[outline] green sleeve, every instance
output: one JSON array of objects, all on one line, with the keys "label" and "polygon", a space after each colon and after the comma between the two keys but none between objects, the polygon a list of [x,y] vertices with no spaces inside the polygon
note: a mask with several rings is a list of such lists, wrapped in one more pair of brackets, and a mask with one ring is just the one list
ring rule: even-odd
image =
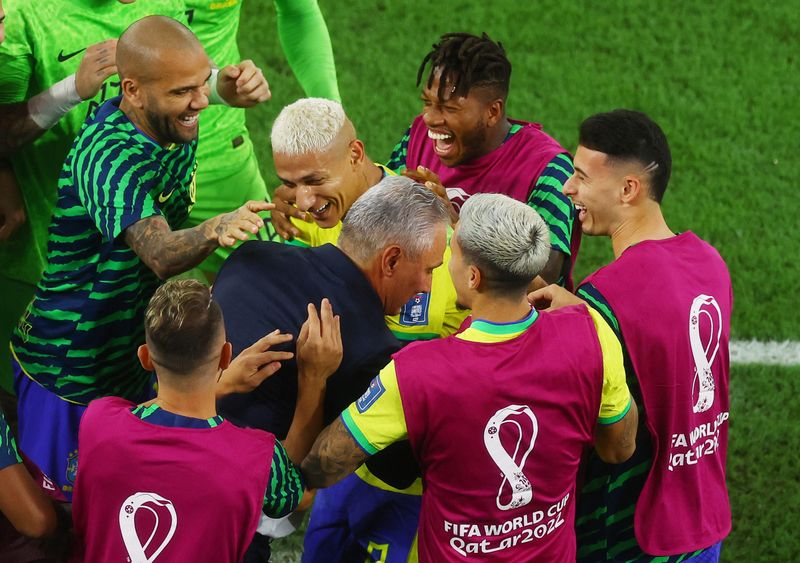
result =
[{"label": "green sleeve", "polygon": [[14,438],[9,426],[7,424],[2,410],[0,410],[0,469],[22,462],[17,449]]},{"label": "green sleeve", "polygon": [[280,41],[289,64],[307,96],[340,100],[333,54],[329,33],[321,11],[316,0],[274,0],[277,13],[277,24]]},{"label": "green sleeve", "polygon": [[292,463],[280,442],[276,441],[270,468],[270,477],[263,504],[263,513],[267,516],[273,518],[283,518],[295,510],[299,504],[305,488],[300,470]]},{"label": "green sleeve", "polygon": [[574,218],[574,211],[571,202],[563,193],[564,185],[574,172],[573,164],[568,154],[559,154],[550,161],[542,172],[529,195],[528,204],[538,212],[549,226],[551,234],[551,247],[567,256],[571,255],[570,245]]},{"label": "green sleeve", "polygon": [[400,141],[396,144],[386,165],[386,167],[395,172],[399,173],[406,168],[407,153],[411,127],[409,127],[405,132]]}]

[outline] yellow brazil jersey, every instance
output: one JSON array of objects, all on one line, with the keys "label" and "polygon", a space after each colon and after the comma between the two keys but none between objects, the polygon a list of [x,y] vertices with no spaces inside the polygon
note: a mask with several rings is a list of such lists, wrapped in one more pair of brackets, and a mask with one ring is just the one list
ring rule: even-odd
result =
[{"label": "yellow brazil jersey", "polygon": [[[370,398],[370,406],[361,412],[354,402],[341,414],[341,419],[359,445],[368,453],[373,454],[400,440],[407,439],[408,433],[393,360],[380,373],[377,388],[383,390],[379,396]],[[621,345],[613,331],[598,313],[589,308],[598,336],[603,357],[604,377],[598,423],[603,424],[612,424],[623,418],[631,407],[631,396],[627,386]],[[517,323],[499,325],[481,320],[475,320],[470,327],[454,337],[469,341],[485,343],[501,342],[516,338],[535,323],[538,313],[533,309],[530,315]]]},{"label": "yellow brazil jersey", "polygon": [[[449,239],[453,230],[448,229],[448,244],[443,257],[443,264],[434,270],[430,294],[416,294],[404,307],[400,314],[386,317],[388,327],[399,340],[404,341],[426,340],[448,336],[456,332],[469,312],[456,308],[456,293],[447,267],[451,254]],[[315,247],[330,243],[335,245],[342,228],[341,222],[328,229],[322,228],[311,219],[304,221],[291,217],[292,224],[301,232],[290,244],[302,246]],[[376,163],[387,174],[395,176],[394,172]]]}]

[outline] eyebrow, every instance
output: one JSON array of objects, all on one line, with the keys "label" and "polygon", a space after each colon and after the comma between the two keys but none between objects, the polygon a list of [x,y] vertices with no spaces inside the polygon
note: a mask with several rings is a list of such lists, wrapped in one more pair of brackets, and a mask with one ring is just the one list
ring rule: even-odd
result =
[{"label": "eyebrow", "polygon": [[589,176],[586,172],[586,171],[579,167],[574,165],[574,170],[587,177],[588,178]]},{"label": "eyebrow", "polygon": [[284,183],[290,183],[294,184],[299,183],[306,183],[310,181],[318,180],[322,180],[326,177],[323,173],[314,172],[303,177],[297,182],[292,181],[278,176],[279,180]]},{"label": "eyebrow", "polygon": [[206,83],[211,77],[211,71],[208,75],[202,84],[198,85],[186,85],[182,86],[169,90],[170,93],[178,93],[182,91],[196,88],[200,87]]}]

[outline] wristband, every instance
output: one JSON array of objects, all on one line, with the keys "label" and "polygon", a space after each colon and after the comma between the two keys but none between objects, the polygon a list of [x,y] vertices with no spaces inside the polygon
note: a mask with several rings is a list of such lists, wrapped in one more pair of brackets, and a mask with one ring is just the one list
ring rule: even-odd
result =
[{"label": "wristband", "polygon": [[72,74],[29,100],[27,106],[30,118],[43,130],[48,130],[73,108],[83,101],[76,90],[76,74]]},{"label": "wristband", "polygon": [[217,80],[219,72],[219,68],[212,68],[210,77],[208,83],[210,88],[209,103],[213,104],[229,106],[226,100],[221,97],[217,89]]}]

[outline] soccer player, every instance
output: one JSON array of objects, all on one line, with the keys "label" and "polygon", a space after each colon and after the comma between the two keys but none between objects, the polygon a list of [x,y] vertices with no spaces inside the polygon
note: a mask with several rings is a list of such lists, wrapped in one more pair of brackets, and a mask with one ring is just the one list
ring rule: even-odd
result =
[{"label": "soccer player", "polygon": [[[201,131],[198,152],[198,161],[202,163],[197,175],[198,204],[192,209],[187,225],[194,226],[211,217],[236,207],[249,200],[270,200],[266,185],[260,173],[252,142],[246,127],[244,111],[215,105],[207,110]],[[277,30],[287,60],[307,95],[339,100],[333,55],[328,30],[316,0],[273,0],[277,14]],[[209,2],[205,0],[186,0],[187,15],[190,27],[198,37],[212,60],[220,66],[241,60],[236,40],[243,2]],[[220,248],[199,266],[208,279],[213,279],[230,250]],[[270,224],[265,233],[268,238],[278,240]]]},{"label": "soccer player", "polygon": [[[122,35],[117,46],[117,63],[124,95],[105,102],[86,123],[66,159],[59,180],[59,199],[51,225],[47,264],[35,296],[12,335],[19,408],[21,448],[69,497],[75,474],[77,426],[86,404],[94,398],[111,395],[137,401],[147,398],[150,375],[133,361],[136,347],[144,340],[142,318],[147,301],[162,280],[192,268],[220,245],[230,245],[255,233],[264,224],[257,212],[269,209],[267,202],[250,202],[233,212],[215,217],[193,229],[173,230],[183,223],[194,198],[195,153],[199,114],[208,105],[210,61],[194,35],[183,25],[162,15],[140,19]],[[257,90],[237,90],[236,78],[221,72],[218,87],[228,101],[239,106],[264,93],[265,81]],[[243,65],[242,71],[254,75],[252,65]]]},{"label": "soccer player", "polygon": [[[312,249],[257,240],[241,245],[224,264],[214,286],[214,297],[225,313],[226,330],[236,352],[277,327],[293,333],[305,317],[302,304],[327,296],[341,317],[344,354],[341,366],[329,381],[325,401],[325,424],[330,422],[368,387],[369,383],[400,347],[384,321],[384,314],[396,314],[412,294],[429,291],[434,270],[441,265],[446,242],[446,228],[449,220],[445,204],[427,189],[405,177],[387,176],[353,202],[344,218],[336,245],[326,244]],[[420,485],[417,481],[418,471],[406,445],[398,444],[335,488],[317,495],[303,554],[306,561],[347,561],[351,555],[378,561],[387,548],[391,555],[383,561],[406,561],[418,520]],[[220,412],[229,419],[284,436],[291,422],[295,399],[293,363],[287,362],[279,373],[269,379],[251,394],[228,396],[220,402]]]},{"label": "soccer player", "polygon": [[474,195],[461,207],[460,220],[451,239],[452,257],[449,267],[462,305],[473,310],[472,326],[456,336],[411,345],[398,352],[362,397],[352,404],[321,434],[302,466],[309,487],[328,487],[380,450],[407,437],[422,469],[425,486],[418,534],[419,559],[426,561],[568,561],[575,558],[574,518],[576,476],[584,447],[594,441],[598,451],[608,462],[622,462],[633,453],[638,413],[625,383],[620,343],[600,315],[580,306],[553,313],[538,313],[526,301],[527,287],[548,261],[550,242],[547,226],[532,208],[501,194]]},{"label": "soccer player", "polygon": [[[231,363],[231,345],[225,339],[222,312],[206,287],[196,280],[174,280],[158,288],[145,313],[146,343],[137,350],[144,369],[156,371],[159,387],[157,398],[139,405],[113,396],[91,402],[80,426],[80,469],[75,491],[74,515],[79,555],[73,560],[100,563],[117,560],[144,561],[157,559],[217,563],[240,563],[262,515],[283,516],[296,508],[303,493],[302,479],[296,466],[309,449],[321,427],[321,405],[327,378],[341,362],[342,346],[339,322],[328,301],[322,300],[319,318],[315,306],[308,304],[308,317],[297,338],[298,402],[291,430],[283,445],[272,435],[258,430],[237,428],[217,415],[215,404],[217,378]],[[149,530],[136,515],[139,510],[156,516]],[[292,354],[276,353],[276,358],[289,358]],[[284,335],[274,334],[276,343]]]},{"label": "soccer player", "polygon": [[581,124],[574,174],[564,188],[578,211],[583,234],[610,237],[615,260],[588,277],[579,287],[576,296],[552,286],[531,294],[535,302],[555,307],[582,300],[606,318],[624,344],[629,383],[643,414],[635,455],[625,464],[610,467],[596,457],[590,458],[578,509],[578,559],[582,561],[619,560],[643,562],[718,561],[721,541],[731,530],[731,514],[725,480],[729,409],[729,343],[732,288],[727,266],[714,248],[690,232],[675,235],[664,219],[660,205],[669,181],[672,160],[667,140],[661,128],[646,115],[626,109],[591,116]]},{"label": "soccer player", "polygon": [[[570,155],[560,144],[543,131],[541,125],[507,118],[505,111],[511,75],[511,65],[501,44],[493,41],[484,33],[480,37],[464,33],[450,33],[443,36],[423,60],[417,76],[417,85],[422,84],[423,113],[415,119],[395,148],[387,165],[395,171],[401,170],[446,195],[457,211],[468,197],[483,190],[505,194],[532,206],[547,222],[551,235],[551,255],[541,277],[548,283],[570,284],[571,266],[575,259],[579,238],[573,239],[573,211],[560,189],[573,172]],[[428,63],[430,67],[426,81],[422,83]]]},{"label": "soccer player", "polygon": [[[291,219],[291,223],[280,223],[277,212],[273,214],[273,220],[279,221],[281,235],[293,244],[316,246],[328,243],[335,244],[341,231],[343,218],[356,200],[383,178],[395,173],[368,158],[363,141],[358,139],[355,128],[338,102],[317,98],[300,99],[285,107],[274,121],[271,135],[273,156],[277,173],[282,183],[275,196],[276,210],[281,210]],[[446,266],[450,252],[446,249],[443,266],[434,270],[431,293],[414,295],[403,307],[400,314],[387,317],[389,327],[397,338],[404,342],[446,336],[457,331],[467,314],[455,306],[455,293]]]}]

